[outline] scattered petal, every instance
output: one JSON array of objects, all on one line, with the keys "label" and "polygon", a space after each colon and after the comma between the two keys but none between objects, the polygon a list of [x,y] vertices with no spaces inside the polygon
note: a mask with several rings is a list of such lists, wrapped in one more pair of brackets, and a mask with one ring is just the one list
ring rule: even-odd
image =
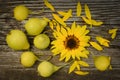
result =
[{"label": "scattered petal", "polygon": [[90,43],[92,46],[93,47],[98,50],[100,51],[104,49],[97,43],[95,42],[90,42]]},{"label": "scattered petal", "polygon": [[118,29],[114,28],[116,29],[111,29],[107,32],[110,34],[112,34],[111,37],[113,40],[116,36],[117,32]]},{"label": "scattered petal", "polygon": [[79,71],[74,71],[76,74],[81,75],[85,75],[89,74],[89,72],[85,72],[78,70]]},{"label": "scattered petal", "polygon": [[52,14],[55,20],[61,24],[61,25],[66,26],[66,23],[61,19],[63,18],[61,18],[56,14],[52,13],[54,14]]},{"label": "scattered petal", "polygon": [[79,64],[86,67],[89,67],[89,64],[83,61],[78,61]]},{"label": "scattered petal", "polygon": [[95,26],[99,26],[103,24],[103,22],[102,21],[98,21],[91,19],[93,20],[91,20],[93,25]]},{"label": "scattered petal", "polygon": [[44,0],[44,4],[53,11],[55,11],[54,6],[53,8],[52,4],[49,3],[48,0]]},{"label": "scattered petal", "polygon": [[85,12],[86,16],[90,21],[91,19],[91,13],[89,8],[87,4],[85,4]]},{"label": "scattered petal", "polygon": [[64,15],[63,20],[64,21],[65,21],[71,17],[72,15],[72,9],[69,9],[67,13]]},{"label": "scattered petal", "polygon": [[63,11],[62,11],[58,11],[56,12],[62,16],[64,16],[68,13]]},{"label": "scattered petal", "polygon": [[77,4],[76,13],[77,11],[76,15],[79,17],[81,15],[82,11],[82,7],[79,1]]},{"label": "scattered petal", "polygon": [[42,18],[48,22],[52,21],[51,20],[45,17]]},{"label": "scattered petal", "polygon": [[86,17],[82,16],[82,19],[88,24],[92,25],[92,22],[88,19]]},{"label": "scattered petal", "polygon": [[102,37],[98,36],[97,35],[96,39],[100,44],[104,46],[109,47],[109,44],[108,44],[110,41]]},{"label": "scattered petal", "polygon": [[78,64],[77,65],[77,61],[74,61],[72,65],[70,66],[68,74],[69,72],[70,74],[73,70],[74,72],[74,70]]}]

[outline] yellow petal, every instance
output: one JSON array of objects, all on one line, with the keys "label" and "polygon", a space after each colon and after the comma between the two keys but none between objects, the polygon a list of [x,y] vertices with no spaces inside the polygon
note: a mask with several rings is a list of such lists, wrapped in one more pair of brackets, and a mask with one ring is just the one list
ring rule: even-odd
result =
[{"label": "yellow petal", "polygon": [[116,32],[114,32],[111,36],[111,37],[113,40],[116,36]]},{"label": "yellow petal", "polygon": [[65,21],[71,17],[72,15],[72,9],[69,9],[67,13],[66,14],[65,16],[64,14],[63,21]]},{"label": "yellow petal", "polygon": [[98,21],[91,19],[93,20],[91,20],[93,25],[95,26],[99,26],[103,24],[103,22],[102,21]]},{"label": "yellow petal", "polygon": [[81,75],[85,75],[89,74],[89,72],[85,72],[78,70],[79,71],[74,71],[76,74]]},{"label": "yellow petal", "polygon": [[61,25],[66,26],[66,23],[61,19],[63,18],[61,18],[56,14],[52,13],[54,14],[52,14],[55,20],[61,24]]},{"label": "yellow petal", "polygon": [[83,61],[78,61],[79,64],[86,67],[89,67],[89,64]]},{"label": "yellow petal", "polygon": [[55,10],[52,4],[47,1],[49,0],[44,0],[44,4],[53,11],[55,11]]},{"label": "yellow petal", "polygon": [[59,31],[61,30],[61,28],[59,24],[60,23],[57,23],[56,30]]},{"label": "yellow petal", "polygon": [[52,21],[51,20],[45,17],[43,17],[44,20],[48,22]]},{"label": "yellow petal", "polygon": [[116,29],[111,29],[109,30],[109,34],[112,34],[111,37],[113,40],[116,36],[117,32],[118,29],[114,28]]},{"label": "yellow petal", "polygon": [[86,23],[91,25],[92,24],[91,20],[87,19],[86,17],[82,16],[82,18]]},{"label": "yellow petal", "polygon": [[49,24],[50,27],[53,31],[54,27],[52,21],[50,21]]},{"label": "yellow petal", "polygon": [[76,61],[75,60],[71,66],[70,65],[69,72],[67,73],[71,73],[76,67],[78,65]]},{"label": "yellow petal", "polygon": [[109,47],[109,44],[108,44],[110,41],[100,36],[97,36],[96,39],[100,44],[105,46],[108,47]]},{"label": "yellow petal", "polygon": [[85,4],[85,12],[86,16],[90,21],[91,19],[91,13],[89,8],[87,4]]},{"label": "yellow petal", "polygon": [[90,43],[92,46],[93,47],[98,50],[100,51],[104,49],[97,43],[95,42],[90,42]]},{"label": "yellow petal", "polygon": [[82,53],[84,52],[79,52],[78,55],[83,58],[88,58],[87,54]]},{"label": "yellow petal", "polygon": [[118,29],[116,27],[115,29],[111,29],[109,30],[109,34],[111,34],[117,31]]},{"label": "yellow petal", "polygon": [[77,4],[76,12],[78,12],[75,14],[79,17],[80,16],[82,11],[82,7],[79,1]]},{"label": "yellow petal", "polygon": [[68,13],[63,11],[62,11],[58,11],[56,12],[62,16],[64,16]]}]

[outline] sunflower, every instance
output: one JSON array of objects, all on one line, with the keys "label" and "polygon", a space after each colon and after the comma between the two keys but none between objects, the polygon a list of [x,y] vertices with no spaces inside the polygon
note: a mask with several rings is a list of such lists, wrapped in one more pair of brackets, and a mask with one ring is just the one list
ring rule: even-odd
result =
[{"label": "sunflower", "polygon": [[72,58],[72,59],[76,59],[80,60],[80,57],[88,58],[89,51],[85,48],[85,47],[89,46],[88,41],[90,40],[90,36],[87,36],[87,35],[89,32],[90,31],[85,28],[87,28],[86,25],[82,26],[78,25],[77,26],[75,22],[73,22],[70,29],[70,27],[61,27],[60,30],[54,30],[53,34],[55,38],[56,39],[51,42],[52,45],[51,50],[53,54],[53,55],[57,55],[60,54],[60,61],[65,59],[65,63],[66,62]]}]

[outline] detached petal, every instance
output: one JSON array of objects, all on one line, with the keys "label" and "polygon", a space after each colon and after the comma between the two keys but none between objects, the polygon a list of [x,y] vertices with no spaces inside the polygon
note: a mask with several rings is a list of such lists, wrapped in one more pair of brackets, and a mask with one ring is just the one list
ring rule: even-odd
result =
[{"label": "detached petal", "polygon": [[67,13],[64,15],[63,20],[64,21],[65,21],[71,17],[72,15],[72,9],[69,9]]},{"label": "detached petal", "polygon": [[85,75],[89,74],[89,72],[85,72],[78,70],[79,71],[75,71],[73,72],[79,75]]},{"label": "detached petal", "polygon": [[92,24],[95,26],[99,26],[103,24],[103,22],[101,21],[97,21],[92,19]]},{"label": "detached petal", "polygon": [[98,36],[97,35],[96,39],[100,44],[105,46],[108,47],[109,47],[109,44],[108,44],[110,41],[102,37]]},{"label": "detached petal", "polygon": [[61,18],[56,14],[52,13],[54,14],[52,14],[55,20],[61,24],[61,25],[66,26],[66,23],[61,19],[63,18]]},{"label": "detached petal", "polygon": [[53,11],[55,11],[54,6],[53,8],[52,4],[49,3],[48,0],[44,0],[44,4]]},{"label": "detached petal", "polygon": [[100,51],[104,49],[97,43],[95,42],[90,42],[90,43],[92,46],[93,47],[98,50]]},{"label": "detached petal", "polygon": [[77,61],[74,61],[72,65],[70,66],[68,74],[69,72],[70,74],[73,70],[74,72],[74,70],[77,66],[77,64],[78,66]]},{"label": "detached petal", "polygon": [[91,25],[92,24],[91,20],[87,19],[86,17],[82,16],[82,18],[87,24]]},{"label": "detached petal", "polygon": [[114,28],[116,29],[110,29],[108,33],[111,34],[112,34],[111,37],[113,40],[116,36],[117,32],[118,29]]},{"label": "detached petal", "polygon": [[79,17],[80,16],[82,11],[82,7],[79,1],[77,4],[76,11],[76,15]]},{"label": "detached petal", "polygon": [[86,67],[89,67],[89,64],[83,61],[78,61],[79,64]]},{"label": "detached petal", "polygon": [[68,13],[63,11],[62,11],[58,11],[56,12],[62,16],[64,16]]},{"label": "detached petal", "polygon": [[86,16],[90,21],[91,19],[91,13],[89,8],[87,4],[85,4],[85,12]]}]

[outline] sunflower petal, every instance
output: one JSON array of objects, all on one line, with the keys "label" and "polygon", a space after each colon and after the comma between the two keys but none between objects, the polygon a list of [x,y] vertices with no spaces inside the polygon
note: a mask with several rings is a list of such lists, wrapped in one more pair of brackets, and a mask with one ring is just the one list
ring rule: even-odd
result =
[{"label": "sunflower petal", "polygon": [[87,24],[92,25],[92,24],[91,20],[87,19],[86,17],[82,16],[82,18]]},{"label": "sunflower petal", "polygon": [[65,21],[71,17],[72,15],[72,9],[69,9],[67,13],[66,14],[65,16],[64,14],[63,21]]},{"label": "sunflower petal", "polygon": [[66,55],[65,63],[66,62],[71,58],[71,54],[70,56],[68,52]]},{"label": "sunflower petal", "polygon": [[93,47],[98,50],[100,51],[104,49],[97,43],[95,42],[90,42],[90,43],[92,46]]},{"label": "sunflower petal", "polygon": [[108,44],[110,41],[100,36],[97,36],[96,39],[100,44],[105,46],[108,47],[109,47],[109,44]]},{"label": "sunflower petal", "polygon": [[97,26],[99,26],[103,24],[103,22],[101,21],[97,21],[92,19],[91,22],[92,20],[92,25]]},{"label": "sunflower petal", "polygon": [[52,13],[54,14],[52,14],[55,20],[61,24],[61,25],[66,26],[66,23],[61,19],[63,18],[61,18],[56,14]]},{"label": "sunflower petal", "polygon": [[76,11],[77,13],[75,14],[79,17],[80,16],[82,11],[82,7],[79,1],[77,4]]},{"label": "sunflower petal", "polygon": [[85,72],[78,70],[79,71],[75,71],[73,72],[79,75],[85,75],[89,74],[89,72]]},{"label": "sunflower petal", "polygon": [[76,67],[78,65],[76,61],[75,60],[71,66],[70,65],[69,72],[67,73],[71,73]]},{"label": "sunflower petal", "polygon": [[115,29],[111,29],[107,32],[110,34],[112,34],[111,37],[113,40],[116,36],[117,32],[118,29],[116,27]]},{"label": "sunflower petal", "polygon": [[54,28],[54,26],[51,20],[49,23],[50,28],[53,30]]},{"label": "sunflower petal", "polygon": [[51,20],[45,17],[43,17],[44,20],[48,22],[52,21]]},{"label": "sunflower petal", "polygon": [[91,13],[89,8],[87,4],[85,4],[85,12],[86,16],[90,21],[91,19]]},{"label": "sunflower petal", "polygon": [[48,0],[44,0],[44,4],[53,11],[55,11],[55,10],[52,4],[49,3]]},{"label": "sunflower petal", "polygon": [[71,30],[75,30],[76,26],[76,22],[75,21],[72,23]]},{"label": "sunflower petal", "polygon": [[79,52],[79,54],[78,55],[83,58],[88,58],[87,54],[82,53],[84,52]]},{"label": "sunflower petal", "polygon": [[89,67],[89,64],[83,61],[78,61],[79,64],[86,67]]},{"label": "sunflower petal", "polygon": [[62,16],[64,16],[68,13],[63,11],[62,11],[58,11],[56,12]]}]

